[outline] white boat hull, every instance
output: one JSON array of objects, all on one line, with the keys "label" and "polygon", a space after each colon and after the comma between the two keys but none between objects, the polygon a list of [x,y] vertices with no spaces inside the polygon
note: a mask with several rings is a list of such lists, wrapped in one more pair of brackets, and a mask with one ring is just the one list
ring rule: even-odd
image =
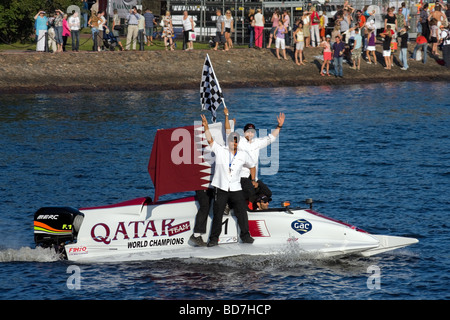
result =
[{"label": "white boat hull", "polygon": [[[193,257],[211,259],[240,255],[266,255],[283,253],[287,250],[296,250],[303,253],[312,253],[318,257],[342,256],[352,254],[368,256],[403,247],[419,241],[412,238],[373,235],[354,227],[326,217],[307,209],[289,209],[283,208],[264,211],[248,212],[250,234],[255,240],[253,244],[240,243],[238,226],[232,210],[229,215],[224,215],[222,231],[218,247],[195,247],[188,241],[193,232],[198,203],[191,197],[172,201],[146,204],[145,197],[110,206],[78,209],[84,217],[81,224],[77,226],[66,223],[65,228],[77,233],[71,241],[67,241],[63,248],[67,259],[74,261],[153,260],[171,258],[188,258]],[[35,214],[35,234],[42,239],[51,237],[52,227],[45,228],[56,215]],[[207,232],[203,237],[206,243],[212,216],[211,211],[207,224]]]}]

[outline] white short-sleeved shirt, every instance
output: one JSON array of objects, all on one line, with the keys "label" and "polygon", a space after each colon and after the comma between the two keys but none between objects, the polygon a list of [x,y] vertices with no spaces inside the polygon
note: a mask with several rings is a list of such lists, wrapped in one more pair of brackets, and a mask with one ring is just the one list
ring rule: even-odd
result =
[{"label": "white short-sleeved shirt", "polygon": [[[255,179],[257,180],[258,165],[259,159],[259,154],[260,150],[266,147],[275,141],[277,139],[271,133],[267,136],[262,138],[253,138],[250,143],[245,137],[241,137],[240,142],[238,148],[248,152],[253,161],[256,165],[256,170]],[[250,170],[245,167],[241,171],[241,176],[246,178],[250,176]]]},{"label": "white short-sleeved shirt", "polygon": [[214,141],[210,148],[215,154],[215,169],[211,185],[225,191],[237,191],[242,190],[240,180],[241,172],[244,167],[249,168],[255,167],[255,163],[248,153],[240,148],[234,155],[228,147],[220,145]]}]

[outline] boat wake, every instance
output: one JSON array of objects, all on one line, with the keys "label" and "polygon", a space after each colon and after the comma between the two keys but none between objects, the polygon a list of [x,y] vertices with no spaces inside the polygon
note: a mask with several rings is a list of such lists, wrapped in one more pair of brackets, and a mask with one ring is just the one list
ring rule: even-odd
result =
[{"label": "boat wake", "polygon": [[19,249],[0,249],[0,262],[52,262],[61,260],[60,255],[53,250],[49,248],[45,249],[40,247],[34,248],[27,247],[23,247]]}]

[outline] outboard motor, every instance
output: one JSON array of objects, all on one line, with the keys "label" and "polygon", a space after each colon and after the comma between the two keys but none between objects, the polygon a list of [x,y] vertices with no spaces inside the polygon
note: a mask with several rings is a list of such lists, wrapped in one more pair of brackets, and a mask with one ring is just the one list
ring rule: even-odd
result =
[{"label": "outboard motor", "polygon": [[78,233],[85,215],[76,209],[69,207],[43,207],[36,211],[34,215],[34,237],[36,246],[40,246],[46,248],[54,248],[57,253],[65,254],[64,247],[67,244],[76,242]]}]

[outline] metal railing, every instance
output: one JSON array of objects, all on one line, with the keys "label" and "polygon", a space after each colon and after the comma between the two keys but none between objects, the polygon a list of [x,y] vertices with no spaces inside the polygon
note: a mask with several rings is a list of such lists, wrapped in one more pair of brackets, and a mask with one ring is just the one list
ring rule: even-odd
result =
[{"label": "metal railing", "polygon": [[[316,6],[316,10],[326,12],[329,17],[334,15],[335,12],[343,7],[345,0],[337,0],[301,1],[289,0],[282,1],[278,0],[266,0],[262,1],[258,0],[167,0],[167,7],[171,12],[172,17],[177,16],[182,16],[185,9],[191,15],[196,23],[196,32],[198,41],[205,42],[215,35],[216,9],[220,9],[223,15],[226,10],[231,10],[234,21],[234,34],[232,35],[234,43],[247,44],[249,39],[248,27],[249,23],[248,17],[251,10],[256,12],[256,9],[261,8],[265,18],[265,22],[266,38],[271,27],[270,19],[275,9],[286,10],[290,13],[290,22],[292,27],[296,19],[301,17],[303,10],[309,10],[311,4]],[[389,6],[400,7],[403,1],[410,10],[413,23],[411,32],[415,32],[415,29],[417,8],[414,1],[408,0],[350,0],[350,5],[357,10],[362,10],[366,6],[376,6],[371,8],[376,10],[377,19],[383,21],[383,17],[386,13]]]}]

